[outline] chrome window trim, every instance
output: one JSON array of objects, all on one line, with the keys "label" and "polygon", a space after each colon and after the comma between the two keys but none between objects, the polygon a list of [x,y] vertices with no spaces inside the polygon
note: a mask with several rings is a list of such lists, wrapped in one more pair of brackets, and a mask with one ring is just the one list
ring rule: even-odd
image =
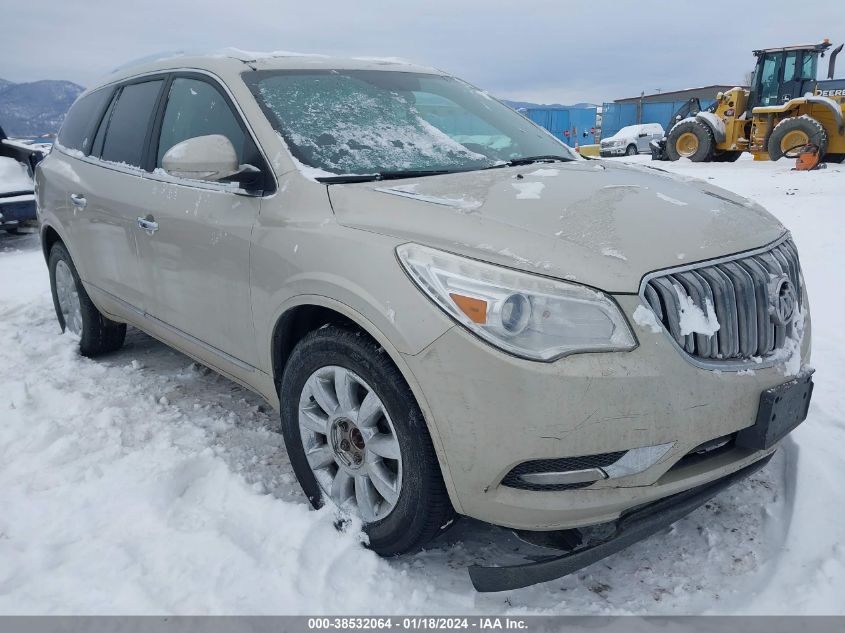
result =
[{"label": "chrome window trim", "polygon": [[252,193],[228,183],[201,181],[152,172],[147,172],[139,167],[116,163],[87,155],[75,155],[59,144],[54,142],[54,147],[66,156],[123,173],[169,184],[174,184],[199,189],[214,190],[252,197],[271,198],[279,192],[279,182],[276,174],[264,148],[259,142],[258,138],[235,96],[220,76],[205,69],[188,67],[179,67],[168,69],[159,69],[121,78],[95,87],[85,92],[92,92],[110,86],[117,86],[143,77],[161,75],[164,79],[168,75],[183,72],[195,73],[205,75],[214,81],[214,85],[225,92],[232,104],[268,168],[275,185],[273,193],[256,196]]},{"label": "chrome window trim", "polygon": [[[652,308],[645,295],[648,283],[655,278],[735,261],[765,253],[791,238],[790,232],[786,230],[782,236],[764,246],[730,255],[680,266],[662,269],[647,273],[641,280],[638,295],[644,307],[653,312]],[[697,368],[713,371],[737,372],[749,369],[763,369],[782,364],[783,360],[772,358],[763,358],[760,363],[750,359],[714,360],[704,360],[694,357],[678,344],[666,327],[661,322],[662,333],[685,360]],[[802,281],[802,292],[804,291],[803,274],[800,270],[799,275]]]}]

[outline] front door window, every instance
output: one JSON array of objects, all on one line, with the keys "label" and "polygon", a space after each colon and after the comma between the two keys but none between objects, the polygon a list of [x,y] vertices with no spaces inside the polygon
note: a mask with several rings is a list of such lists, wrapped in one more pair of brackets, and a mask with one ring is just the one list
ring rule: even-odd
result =
[{"label": "front door window", "polygon": [[778,103],[778,96],[780,81],[780,73],[783,60],[783,53],[767,54],[763,62],[760,80],[760,105],[764,106],[775,105]]},{"label": "front door window", "polygon": [[244,163],[247,138],[235,115],[219,91],[209,83],[192,78],[180,77],[173,80],[170,90],[161,128],[160,138],[158,143],[156,167],[161,167],[164,154],[173,146],[185,140],[196,137],[214,134],[220,134],[229,139],[235,149],[239,163]]}]

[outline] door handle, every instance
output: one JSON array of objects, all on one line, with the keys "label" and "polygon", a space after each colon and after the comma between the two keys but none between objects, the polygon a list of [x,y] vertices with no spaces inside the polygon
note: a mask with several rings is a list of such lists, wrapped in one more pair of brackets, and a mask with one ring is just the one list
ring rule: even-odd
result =
[{"label": "door handle", "polygon": [[87,206],[87,201],[85,197],[80,194],[73,193],[69,195],[71,202],[75,207],[82,209]]},{"label": "door handle", "polygon": [[145,217],[137,217],[137,223],[140,228],[151,234],[155,232],[160,228],[157,222],[155,222],[153,216],[149,215]]}]

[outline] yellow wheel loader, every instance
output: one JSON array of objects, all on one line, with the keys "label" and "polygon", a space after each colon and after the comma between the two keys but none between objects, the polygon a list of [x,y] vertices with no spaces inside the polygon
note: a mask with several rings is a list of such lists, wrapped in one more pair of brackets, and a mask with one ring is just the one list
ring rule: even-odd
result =
[{"label": "yellow wheel loader", "polygon": [[683,157],[696,162],[711,161],[734,161],[745,151],[752,153],[756,160],[776,160],[789,153],[809,145],[817,147],[819,156],[827,162],[841,162],[845,156],[845,79],[834,80],[835,60],[843,45],[830,52],[827,80],[816,80],[819,57],[824,57],[831,45],[826,38],[821,44],[754,50],[757,62],[749,90],[738,87],[716,95],[716,104],[709,109],[700,111],[687,107],[673,117],[666,138],[652,144],[652,157],[658,160],[677,160]]}]

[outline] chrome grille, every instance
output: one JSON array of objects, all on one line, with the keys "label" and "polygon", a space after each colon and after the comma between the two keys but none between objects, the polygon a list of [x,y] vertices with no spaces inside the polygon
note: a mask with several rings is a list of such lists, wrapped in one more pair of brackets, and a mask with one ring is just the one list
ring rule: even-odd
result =
[{"label": "chrome grille", "polygon": [[[784,239],[768,249],[747,255],[724,259],[708,265],[682,268],[649,275],[641,293],[667,331],[682,350],[694,358],[702,361],[727,363],[768,356],[783,346],[786,339],[792,335],[793,323],[777,326],[770,314],[770,283],[786,274],[798,294],[798,308],[803,309],[801,275],[797,250],[790,239]],[[689,297],[706,315],[708,302],[719,321],[719,329],[713,336],[697,333],[681,335],[679,294],[683,297]]]}]

